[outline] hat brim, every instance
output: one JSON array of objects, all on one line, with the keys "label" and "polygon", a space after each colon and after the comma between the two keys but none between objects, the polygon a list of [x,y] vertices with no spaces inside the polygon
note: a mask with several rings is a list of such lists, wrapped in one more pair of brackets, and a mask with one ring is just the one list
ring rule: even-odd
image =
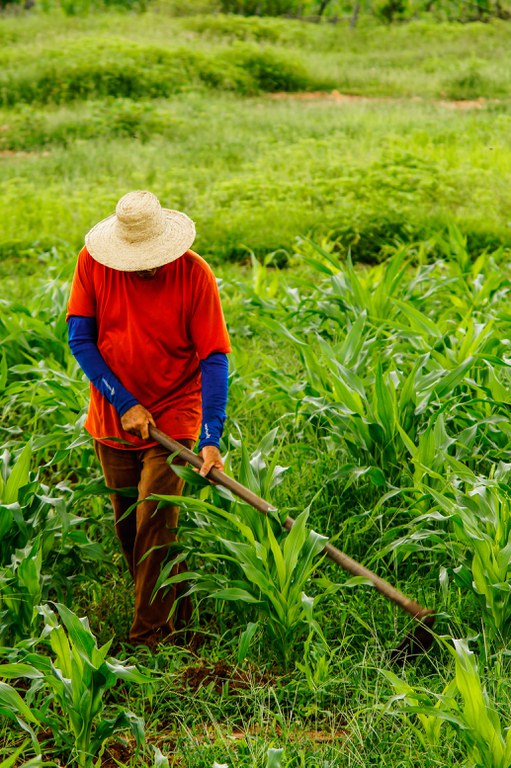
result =
[{"label": "hat brim", "polygon": [[196,232],[194,222],[185,214],[179,211],[162,208],[164,226],[162,231],[156,236],[135,242],[130,242],[122,236],[117,225],[117,218],[115,214],[103,219],[90,230],[85,237],[85,244],[91,256],[98,262],[108,267],[121,271],[141,271],[160,267],[177,259],[189,249],[195,240]]}]

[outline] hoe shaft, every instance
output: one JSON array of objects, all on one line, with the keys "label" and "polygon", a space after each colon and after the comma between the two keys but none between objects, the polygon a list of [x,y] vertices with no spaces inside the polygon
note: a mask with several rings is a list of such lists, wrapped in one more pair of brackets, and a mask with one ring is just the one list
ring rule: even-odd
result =
[{"label": "hoe shaft", "polygon": [[[370,581],[377,590],[386,598],[396,604],[415,619],[430,624],[434,616],[434,611],[421,606],[415,601],[407,597],[393,586],[331,544],[327,544],[323,551],[329,558],[350,574],[363,577]],[[237,481],[214,467],[208,474],[207,478],[226,488],[247,503],[264,514],[275,508]],[[173,453],[177,453],[195,468],[200,469],[203,463],[202,458],[154,427],[149,426],[151,437]],[[286,530],[290,531],[295,522],[292,517],[287,517],[283,525]]]}]

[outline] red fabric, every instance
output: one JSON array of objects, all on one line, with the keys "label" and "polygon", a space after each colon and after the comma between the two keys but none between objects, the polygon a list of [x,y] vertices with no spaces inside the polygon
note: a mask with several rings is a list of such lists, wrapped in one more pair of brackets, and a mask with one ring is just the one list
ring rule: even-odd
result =
[{"label": "red fabric", "polygon": [[[214,352],[230,353],[230,345],[215,278],[207,263],[193,251],[188,251],[180,258],[160,268],[153,278],[144,278],[133,272],[114,270],[96,262],[84,247],[79,255],[68,306],[68,316],[78,315],[96,318],[98,329],[98,348],[108,366],[126,388],[152,415],[158,427],[175,439],[197,439],[201,422],[201,379],[199,362]],[[156,443],[144,441],[122,430],[119,417],[113,406],[91,384],[91,399],[85,427],[95,439],[117,448],[145,448]],[[110,438],[116,438],[130,442],[127,446]]]}]

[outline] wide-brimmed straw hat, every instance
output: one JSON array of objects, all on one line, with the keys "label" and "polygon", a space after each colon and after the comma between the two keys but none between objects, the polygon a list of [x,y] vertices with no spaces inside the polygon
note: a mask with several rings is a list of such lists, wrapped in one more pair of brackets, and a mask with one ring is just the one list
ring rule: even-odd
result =
[{"label": "wide-brimmed straw hat", "polygon": [[117,270],[126,271],[137,271],[151,269],[162,266],[179,258],[190,248],[195,238],[195,224],[186,214],[179,211],[162,208],[157,197],[149,191],[134,191],[123,196],[117,204],[115,213],[96,224],[85,236],[85,243],[88,251],[97,262]]}]

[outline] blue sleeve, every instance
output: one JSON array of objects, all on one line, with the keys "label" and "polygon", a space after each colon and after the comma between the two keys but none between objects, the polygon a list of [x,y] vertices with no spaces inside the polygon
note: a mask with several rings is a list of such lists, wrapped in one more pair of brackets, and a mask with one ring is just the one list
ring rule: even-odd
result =
[{"label": "blue sleeve", "polygon": [[219,446],[225,420],[228,390],[228,363],[226,353],[213,353],[200,362],[202,381],[202,428],[199,443],[199,450],[208,445]]},{"label": "blue sleeve", "polygon": [[123,386],[107,365],[97,347],[97,326],[95,317],[71,316],[68,322],[68,339],[71,352],[90,381],[108,401],[113,405],[120,416],[139,402]]}]

